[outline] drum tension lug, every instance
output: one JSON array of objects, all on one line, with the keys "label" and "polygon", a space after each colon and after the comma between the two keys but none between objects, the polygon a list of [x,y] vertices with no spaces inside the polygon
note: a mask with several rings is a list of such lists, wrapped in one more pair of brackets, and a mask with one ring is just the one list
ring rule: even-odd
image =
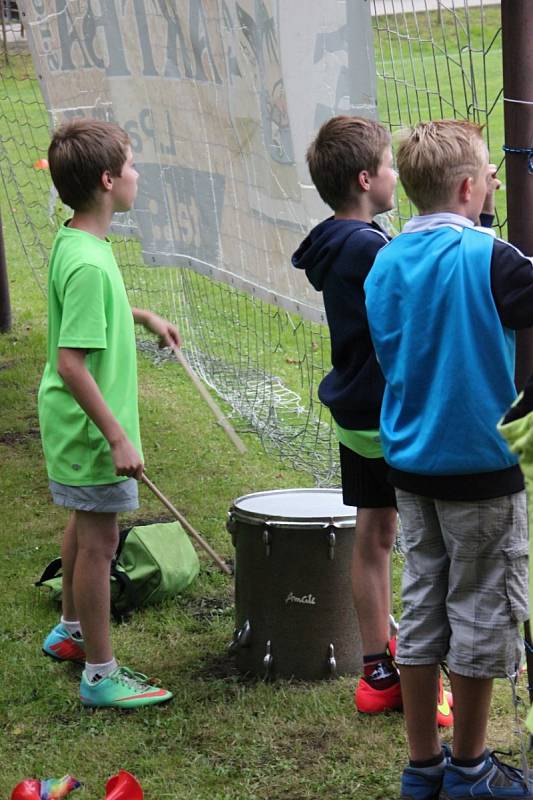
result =
[{"label": "drum tension lug", "polygon": [[235,538],[236,532],[236,524],[235,517],[232,511],[229,511],[227,515],[226,527],[231,536],[232,544],[235,548],[236,544],[236,540]]},{"label": "drum tension lug", "polygon": [[336,536],[334,532],[331,529],[328,534],[328,555],[330,560],[333,560],[335,556]]},{"label": "drum tension lug", "polygon": [[263,543],[265,547],[266,556],[269,557],[271,553],[271,540],[272,538],[270,530],[265,528],[263,531]]},{"label": "drum tension lug", "polygon": [[327,662],[331,677],[337,677],[337,664],[336,659],[334,653],[334,645],[330,642],[328,649],[328,658]]},{"label": "drum tension lug", "polygon": [[246,647],[250,645],[251,637],[251,626],[249,620],[246,620],[241,628],[236,628],[234,631],[233,638],[228,646],[228,650],[230,654],[234,653],[240,648]]},{"label": "drum tension lug", "polygon": [[274,660],[271,651],[271,640],[268,640],[266,644],[266,650],[265,655],[263,659],[264,673],[264,680],[267,681],[273,677],[272,673]]}]

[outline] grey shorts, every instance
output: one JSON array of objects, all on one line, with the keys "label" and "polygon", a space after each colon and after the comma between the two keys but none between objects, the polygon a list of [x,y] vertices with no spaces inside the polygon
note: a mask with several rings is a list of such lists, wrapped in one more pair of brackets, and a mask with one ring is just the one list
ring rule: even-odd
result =
[{"label": "grey shorts", "polygon": [[465,502],[435,500],[396,490],[402,532],[402,542],[406,557],[402,583],[403,612],[401,619],[396,658],[399,665],[415,665],[434,664],[446,659],[451,670],[466,677],[484,678],[503,677],[514,673],[521,658],[523,647],[519,624],[528,618],[528,537],[526,497],[524,492],[487,500]]},{"label": "grey shorts", "polygon": [[74,510],[101,513],[116,513],[135,510],[139,507],[138,500],[138,483],[133,477],[126,480],[110,484],[91,486],[69,486],[50,480],[49,484],[53,500],[55,504]]}]

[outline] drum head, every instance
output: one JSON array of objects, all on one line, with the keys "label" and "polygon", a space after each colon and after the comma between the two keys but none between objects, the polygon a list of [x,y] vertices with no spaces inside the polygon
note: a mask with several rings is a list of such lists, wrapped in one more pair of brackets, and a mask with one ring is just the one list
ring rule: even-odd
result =
[{"label": "drum head", "polygon": [[336,489],[310,488],[266,491],[243,496],[235,500],[232,511],[235,516],[245,521],[256,522],[282,520],[289,521],[310,522],[351,521],[355,524],[356,507],[344,505],[342,499],[342,490]]}]

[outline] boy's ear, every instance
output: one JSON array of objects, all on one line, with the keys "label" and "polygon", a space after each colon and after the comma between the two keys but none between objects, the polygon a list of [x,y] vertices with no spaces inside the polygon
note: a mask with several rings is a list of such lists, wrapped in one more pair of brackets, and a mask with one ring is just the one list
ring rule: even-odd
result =
[{"label": "boy's ear", "polygon": [[357,185],[360,190],[365,192],[369,190],[370,186],[370,174],[367,170],[363,170],[358,173],[357,179]]},{"label": "boy's ear", "polygon": [[106,191],[111,191],[113,184],[113,179],[108,169],[102,173],[101,182],[102,188]]},{"label": "boy's ear", "polygon": [[467,202],[471,199],[473,179],[470,175],[462,180],[459,186],[459,194],[461,202]]}]

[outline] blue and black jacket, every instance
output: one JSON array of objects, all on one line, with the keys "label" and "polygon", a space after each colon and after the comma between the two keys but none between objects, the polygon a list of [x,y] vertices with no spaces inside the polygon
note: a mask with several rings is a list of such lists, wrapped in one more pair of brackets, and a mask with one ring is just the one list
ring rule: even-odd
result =
[{"label": "blue and black jacket", "polygon": [[513,493],[523,489],[523,479],[516,460],[495,427],[515,398],[514,375],[515,330],[533,325],[533,263],[515,248],[460,216],[441,213],[414,218],[397,238],[381,250],[365,284],[368,320],[377,356],[387,382],[381,417],[381,437],[386,461],[391,467],[390,479],[395,487],[430,497],[455,500],[485,499]]},{"label": "blue and black jacket", "polygon": [[311,231],[292,257],[293,267],[305,270],[308,279],[317,291],[322,291],[331,340],[331,353],[332,369],[321,382],[318,390],[319,398],[330,410],[336,422],[343,428],[354,430],[378,429],[384,381],[374,353],[367,322],[363,285],[378,252],[390,239],[377,224],[353,220],[337,220],[332,217],[322,222]]}]

